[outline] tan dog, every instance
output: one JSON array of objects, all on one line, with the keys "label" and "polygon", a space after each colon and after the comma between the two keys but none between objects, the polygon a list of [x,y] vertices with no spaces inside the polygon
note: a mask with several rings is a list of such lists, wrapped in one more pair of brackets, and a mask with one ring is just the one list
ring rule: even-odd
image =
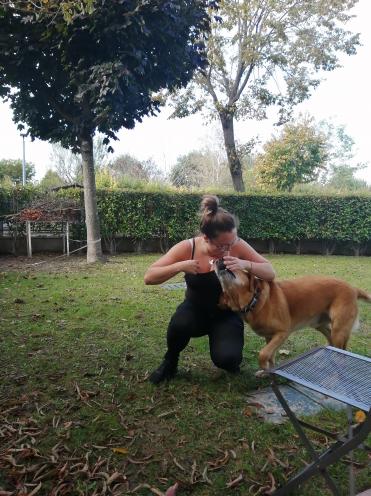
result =
[{"label": "tan dog", "polygon": [[358,312],[357,299],[363,299],[371,303],[371,295],[360,289],[355,288],[344,281],[330,277],[320,276],[308,276],[282,281],[262,281],[243,271],[237,271],[233,273],[226,268],[222,260],[218,260],[215,265],[215,270],[223,289],[223,294],[220,301],[220,306],[229,308],[237,312],[241,312],[244,319],[256,333],[266,339],[267,345],[259,352],[259,363],[261,370],[256,375],[263,375],[265,370],[274,365],[274,357],[277,350],[292,332],[307,327],[311,327],[321,332],[327,339],[330,345],[340,348],[345,349],[352,330],[358,328]]}]

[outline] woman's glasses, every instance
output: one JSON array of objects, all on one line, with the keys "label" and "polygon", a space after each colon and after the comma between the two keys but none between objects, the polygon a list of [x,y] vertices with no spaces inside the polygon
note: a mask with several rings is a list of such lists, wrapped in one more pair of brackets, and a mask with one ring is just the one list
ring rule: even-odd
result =
[{"label": "woman's glasses", "polygon": [[227,251],[231,249],[239,240],[239,237],[236,237],[231,243],[227,244],[217,244],[210,240],[210,243],[217,249],[223,251]]}]

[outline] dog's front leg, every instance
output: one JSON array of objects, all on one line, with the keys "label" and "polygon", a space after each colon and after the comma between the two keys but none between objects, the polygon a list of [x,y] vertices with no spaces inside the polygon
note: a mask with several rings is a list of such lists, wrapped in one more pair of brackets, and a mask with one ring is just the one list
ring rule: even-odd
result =
[{"label": "dog's front leg", "polygon": [[[275,354],[273,354],[270,359],[269,362],[269,368],[273,368],[275,363]],[[271,336],[265,338],[267,344],[269,344],[272,338]]]},{"label": "dog's front leg", "polygon": [[260,370],[257,371],[255,375],[258,377],[267,376],[267,371],[270,365],[274,363],[274,358],[276,351],[281,344],[286,340],[288,336],[287,332],[283,331],[276,334],[270,338],[266,338],[267,344],[259,353],[259,362]]}]

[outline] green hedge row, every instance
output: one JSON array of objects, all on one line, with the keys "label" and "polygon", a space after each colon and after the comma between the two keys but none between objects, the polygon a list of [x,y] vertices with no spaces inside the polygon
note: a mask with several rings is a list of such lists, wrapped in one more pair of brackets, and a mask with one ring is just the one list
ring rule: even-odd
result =
[{"label": "green hedge row", "polygon": [[[357,243],[365,243],[371,239],[371,196],[297,196],[280,194],[264,195],[219,195],[223,207],[237,215],[240,221],[239,233],[243,238],[250,239],[293,241],[308,239],[340,241],[351,241]],[[108,239],[118,235],[138,241],[159,238],[166,244],[171,244],[185,238],[194,235],[198,227],[198,219],[197,214],[201,198],[201,194],[150,192],[138,192],[119,190],[98,190],[97,194],[102,235]],[[29,188],[19,188],[15,190],[0,190],[0,216],[16,211],[25,206],[30,199],[41,195],[40,190]],[[57,193],[66,197],[81,197],[81,190],[65,190]]]}]

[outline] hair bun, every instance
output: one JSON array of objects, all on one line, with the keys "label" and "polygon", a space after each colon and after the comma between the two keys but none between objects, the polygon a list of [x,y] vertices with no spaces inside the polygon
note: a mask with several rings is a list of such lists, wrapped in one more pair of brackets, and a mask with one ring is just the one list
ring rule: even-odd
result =
[{"label": "hair bun", "polygon": [[201,202],[201,212],[205,215],[214,215],[217,213],[219,205],[219,200],[217,196],[213,195],[204,195]]}]

